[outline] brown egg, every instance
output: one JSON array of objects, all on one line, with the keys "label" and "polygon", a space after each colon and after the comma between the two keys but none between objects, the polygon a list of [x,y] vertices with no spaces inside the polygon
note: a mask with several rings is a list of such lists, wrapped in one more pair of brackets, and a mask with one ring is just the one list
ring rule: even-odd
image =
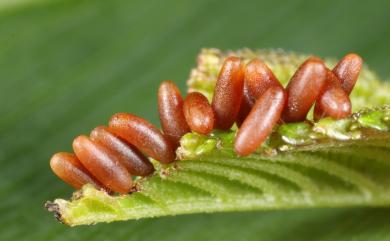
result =
[{"label": "brown egg", "polygon": [[131,114],[123,113],[117,113],[110,118],[109,125],[110,129],[117,135],[126,141],[130,143],[147,155],[163,163],[169,163],[175,161],[175,154],[174,149],[168,138],[163,135],[156,127],[144,119]]},{"label": "brown egg", "polygon": [[240,59],[236,57],[228,57],[224,62],[222,67],[219,73],[214,91],[214,94],[212,102],[212,107],[215,115],[216,123],[216,128],[226,130],[231,128],[235,121],[239,110],[243,93],[243,85],[244,73],[243,66]]},{"label": "brown egg", "polygon": [[179,90],[177,86],[173,82],[169,81],[165,81],[161,83],[158,92],[158,107],[160,119],[161,126],[163,131],[165,135],[171,142],[175,148],[179,145],[180,138],[185,134],[190,131],[184,116],[183,109],[183,100]]},{"label": "brown egg", "polygon": [[198,92],[193,92],[188,94],[184,102],[184,115],[189,126],[192,131],[205,135],[209,134],[213,130],[214,124],[214,113],[206,97]]},{"label": "brown egg", "polygon": [[254,59],[248,63],[245,68],[245,76],[244,81],[250,95],[255,101],[260,97],[272,86],[276,86],[283,87],[274,75],[272,71],[268,67],[267,65],[258,59]]},{"label": "brown egg", "polygon": [[338,78],[341,82],[341,85],[344,91],[349,95],[353,89],[358,79],[362,66],[363,62],[362,58],[358,55],[353,53],[347,55],[342,59],[337,64],[332,71]]},{"label": "brown egg", "polygon": [[112,153],[105,147],[99,143],[95,142],[91,140],[86,136],[80,136],[75,138],[73,142],[73,148],[76,155],[85,168],[101,183],[106,187],[112,191],[124,194],[130,192],[132,185],[132,179],[129,173],[126,168],[122,165],[117,156]]},{"label": "brown egg", "polygon": [[341,85],[340,81],[332,71],[327,70],[326,84],[322,92],[318,98],[315,106],[314,113],[314,120],[318,120],[324,117],[330,117],[334,119],[341,119],[346,117],[351,114],[351,103],[347,93],[346,94]]},{"label": "brown egg", "polygon": [[101,184],[95,179],[81,163],[73,153],[60,152],[53,155],[50,161],[51,168],[56,175],[65,182],[76,189],[80,189],[84,185],[88,183],[93,185],[97,188],[101,188]]},{"label": "brown egg", "polygon": [[234,147],[237,154],[244,156],[251,154],[262,144],[272,131],[274,126],[276,125],[280,118],[287,99],[286,92],[282,87],[276,86],[272,86],[257,100],[251,111],[239,129],[235,140]]},{"label": "brown egg", "polygon": [[296,122],[305,121],[307,114],[315,101],[322,91],[326,81],[326,68],[322,60],[317,58],[312,57],[305,61],[299,68],[291,79],[286,88],[287,94],[288,96],[286,108],[284,110],[282,116],[283,121],[288,122]]},{"label": "brown egg", "polygon": [[146,176],[151,174],[154,172],[154,168],[149,159],[140,152],[137,148],[130,144],[126,142],[114,134],[108,127],[102,126],[98,126],[90,133],[90,139],[101,144],[108,149],[120,160],[122,164],[128,171],[131,175],[140,176]]}]

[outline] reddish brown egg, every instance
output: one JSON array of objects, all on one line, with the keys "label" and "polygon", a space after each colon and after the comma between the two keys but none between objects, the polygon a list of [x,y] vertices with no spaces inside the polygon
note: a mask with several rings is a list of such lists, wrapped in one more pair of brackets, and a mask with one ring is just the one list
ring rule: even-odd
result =
[{"label": "reddish brown egg", "polygon": [[243,95],[242,100],[236,122],[238,126],[242,126],[241,125],[249,113],[255,102],[261,95],[263,95],[268,88],[272,86],[276,86],[283,87],[268,67],[268,66],[258,59],[252,59],[245,67],[244,84],[243,91]]},{"label": "reddish brown egg", "polygon": [[282,119],[286,122],[296,122],[305,121],[307,114],[315,101],[321,92],[325,84],[326,76],[326,68],[322,60],[317,58],[312,57],[305,61],[299,68],[291,79],[287,87],[286,87],[288,98],[286,107],[283,112]]},{"label": "reddish brown egg", "polygon": [[341,119],[346,117],[351,114],[351,103],[347,93],[343,89],[340,83],[340,81],[335,74],[331,70],[327,70],[326,84],[322,92],[318,98],[314,110],[314,119],[318,120],[324,117],[330,117],[334,119]]},{"label": "reddish brown egg", "polygon": [[88,183],[93,185],[97,188],[101,188],[101,184],[88,172],[74,154],[70,153],[60,152],[52,156],[50,163],[51,168],[56,175],[65,182],[76,189],[80,189],[84,185]]},{"label": "reddish brown egg", "polygon": [[241,102],[239,112],[236,119],[236,123],[239,128],[250,112],[253,106],[255,101],[253,99],[249,94],[248,88],[245,82],[244,81],[243,94],[242,100]]},{"label": "reddish brown egg", "polygon": [[78,136],[73,142],[73,148],[76,155],[85,168],[101,183],[106,187],[112,191],[124,194],[130,192],[132,185],[132,179],[129,173],[126,168],[122,165],[118,158],[106,148],[102,145],[91,140],[86,136]]},{"label": "reddish brown egg", "polygon": [[209,134],[213,130],[214,124],[214,113],[206,97],[198,92],[193,92],[188,94],[184,102],[184,114],[187,122],[191,130],[198,133],[205,135]]},{"label": "reddish brown egg", "polygon": [[248,88],[248,92],[253,99],[256,100],[266,92],[270,86],[277,86],[282,87],[282,86],[273,73],[268,67],[268,66],[258,59],[254,59],[248,63],[245,68],[245,76],[244,80],[245,84]]},{"label": "reddish brown egg", "polygon": [[173,82],[169,81],[165,81],[161,83],[158,92],[158,107],[160,119],[161,126],[164,133],[171,142],[175,147],[179,146],[179,142],[181,137],[186,133],[190,131],[184,116],[183,109],[183,100],[179,90],[177,86]]},{"label": "reddish brown egg", "polygon": [[92,140],[101,144],[111,151],[121,162],[121,163],[128,171],[131,175],[140,176],[146,176],[151,174],[154,172],[154,168],[149,159],[140,152],[137,148],[130,144],[126,142],[114,134],[108,127],[102,126],[98,126],[91,132],[90,137]]},{"label": "reddish brown egg", "polygon": [[280,118],[284,107],[286,103],[287,97],[285,90],[281,87],[277,86],[272,86],[257,100],[251,111],[239,129],[235,140],[234,147],[237,154],[244,156],[251,154],[262,144],[272,131],[274,126],[276,125]]},{"label": "reddish brown egg", "polygon": [[228,57],[224,62],[218,76],[217,81],[214,92],[212,103],[212,107],[215,114],[216,124],[216,129],[230,129],[234,123],[238,114],[241,102],[243,91],[243,85],[244,73],[243,66],[240,59],[236,57]]},{"label": "reddish brown egg", "polygon": [[358,79],[362,66],[363,62],[362,58],[358,55],[353,53],[346,55],[343,59],[339,61],[332,71],[338,78],[341,82],[341,85],[343,89],[348,95],[350,94]]},{"label": "reddish brown egg", "polygon": [[130,143],[147,155],[163,163],[169,163],[175,160],[175,154],[174,149],[168,138],[163,135],[156,127],[144,119],[131,114],[123,113],[117,113],[110,118],[109,125],[110,129],[117,135],[126,141]]}]

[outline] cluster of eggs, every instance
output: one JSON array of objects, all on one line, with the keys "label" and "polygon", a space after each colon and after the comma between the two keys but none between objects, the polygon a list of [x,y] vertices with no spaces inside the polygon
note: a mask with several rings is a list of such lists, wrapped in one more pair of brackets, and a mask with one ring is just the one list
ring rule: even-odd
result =
[{"label": "cluster of eggs", "polygon": [[108,126],[100,126],[93,129],[89,136],[77,136],[73,142],[74,154],[62,152],[55,154],[50,161],[50,165],[55,174],[67,183],[77,189],[88,183],[105,190],[122,194],[131,192],[133,185],[132,176],[148,176],[154,172],[154,167],[147,157],[148,156],[164,164],[172,162],[176,159],[175,151],[179,145],[180,137],[191,131],[207,135],[214,129],[229,130],[235,122],[239,128],[235,138],[234,149],[238,155],[245,156],[254,152],[272,132],[274,126],[280,123],[298,122],[303,121],[314,104],[314,120],[326,117],[338,119],[347,117],[351,112],[351,104],[349,96],[358,78],[362,65],[362,60],[357,54],[347,54],[331,71],[320,58],[310,57],[301,65],[284,88],[267,65],[257,58],[246,64],[239,58],[233,56],[226,58],[219,73],[211,105],[205,96],[197,92],[190,93],[183,99],[177,86],[171,81],[162,82],[158,91],[158,106],[162,131],[143,118],[127,113],[117,113],[110,118]]}]

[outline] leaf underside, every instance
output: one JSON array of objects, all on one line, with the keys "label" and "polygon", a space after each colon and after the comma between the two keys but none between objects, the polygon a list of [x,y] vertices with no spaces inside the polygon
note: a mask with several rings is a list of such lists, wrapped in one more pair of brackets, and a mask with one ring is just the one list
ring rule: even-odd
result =
[{"label": "leaf underside", "polygon": [[[166,166],[156,164],[157,170],[153,176],[137,180],[138,192],[122,196],[111,196],[88,185],[74,194],[73,200],[67,201],[59,199],[47,204],[47,208],[55,213],[61,221],[71,226],[85,224],[190,213],[302,208],[323,207],[390,206],[390,134],[388,130],[389,116],[389,105],[368,110],[369,115],[358,115],[348,118],[359,124],[358,128],[363,134],[357,138],[339,139],[337,135],[324,135],[320,141],[317,140],[299,148],[290,148],[283,152],[279,147],[276,155],[260,151],[248,157],[237,157],[231,147],[231,143],[222,143],[222,147],[213,148],[209,151],[194,155],[182,156],[182,160]],[[200,62],[197,69],[193,70],[189,81],[190,91],[197,90],[210,95],[215,81],[215,77],[222,58],[228,54],[216,50],[203,50],[200,57]],[[377,106],[390,102],[385,92],[390,87],[379,82],[366,67],[351,99],[358,103],[359,108]],[[291,76],[292,71],[305,56],[276,52],[284,58],[284,62],[278,62],[281,56],[275,57],[275,52],[252,52],[246,50],[235,52],[246,60],[254,56],[267,56],[271,54],[275,63],[268,63],[284,84],[287,78],[282,75]],[[356,126],[352,125],[342,133],[350,134],[356,132]],[[368,96],[366,88],[376,94]]]}]

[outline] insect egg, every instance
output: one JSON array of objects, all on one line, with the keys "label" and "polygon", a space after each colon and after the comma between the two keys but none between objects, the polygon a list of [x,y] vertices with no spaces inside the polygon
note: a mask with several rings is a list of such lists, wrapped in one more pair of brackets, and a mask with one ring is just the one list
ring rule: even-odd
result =
[{"label": "insect egg", "polygon": [[193,92],[188,94],[185,100],[183,108],[185,117],[189,126],[191,130],[201,134],[206,135],[210,133],[213,129],[214,125],[214,113],[206,97],[198,92]]},{"label": "insect egg", "polygon": [[284,88],[277,79],[273,73],[268,67],[268,66],[258,59],[252,59],[245,67],[244,83],[243,96],[239,113],[236,121],[238,126],[240,126],[246,117],[248,115],[256,100],[260,97],[272,86],[278,86]]},{"label": "insect egg", "polygon": [[76,155],[85,168],[98,180],[106,187],[111,190],[115,192],[122,193],[127,193],[131,190],[132,186],[132,179],[128,171],[121,163],[116,156],[103,146],[101,144],[94,142],[85,136],[80,136],[75,138],[73,142],[73,149]]},{"label": "insect egg", "polygon": [[158,107],[161,125],[163,131],[165,135],[171,142],[176,148],[179,144],[180,139],[185,133],[189,132],[189,128],[185,119],[183,111],[183,100],[181,96],[180,92],[177,86],[173,82],[169,81],[165,81],[161,83],[158,92]]},{"label": "insect egg", "polygon": [[348,96],[351,92],[358,78],[360,71],[362,67],[362,61],[361,57],[357,55],[352,53],[347,55],[340,60],[337,64],[332,71],[327,70],[327,82],[325,88],[317,100],[313,115],[314,115],[314,120],[318,120],[322,118],[327,116],[331,117],[335,119],[339,119],[347,117],[351,112],[351,104]]},{"label": "insect egg", "polygon": [[276,86],[283,87],[277,79],[273,73],[268,67],[268,66],[258,59],[254,59],[248,63],[245,68],[245,76],[244,81],[248,87],[248,91],[251,97],[256,100],[261,96],[272,86]]},{"label": "insect egg", "polygon": [[243,66],[240,59],[236,57],[228,57],[224,62],[222,67],[219,73],[214,91],[214,94],[212,102],[212,107],[214,111],[216,120],[216,128],[226,130],[231,128],[235,121],[240,107],[242,96],[244,72],[243,70]]},{"label": "insect egg", "polygon": [[169,163],[175,161],[175,153],[171,143],[157,128],[150,123],[144,119],[131,114],[123,113],[117,113],[110,118],[109,125],[110,129],[112,129],[114,133],[120,137],[133,145],[150,157],[163,163]]},{"label": "insect egg", "polygon": [[108,127],[103,126],[99,126],[92,130],[90,135],[90,139],[101,144],[107,148],[118,158],[121,163],[128,171],[131,175],[140,176],[146,176],[152,174],[154,170],[153,166],[150,162],[147,157],[142,154],[139,150],[130,144],[127,143],[115,135]]},{"label": "insect egg", "polygon": [[358,79],[359,74],[361,70],[363,61],[361,57],[356,54],[352,53],[347,55],[341,59],[332,71],[338,78],[341,82],[342,87],[345,92],[349,95],[350,94]]},{"label": "insect egg", "polygon": [[326,78],[326,68],[321,59],[312,57],[305,61],[299,68],[293,76],[289,82],[286,88],[288,96],[287,105],[283,112],[282,119],[286,122],[296,122],[305,121],[307,114],[324,87]]},{"label": "insect egg", "polygon": [[248,155],[255,151],[259,147],[272,131],[273,128],[279,120],[286,102],[286,92],[281,86],[272,86],[257,100],[251,111],[241,126],[237,133],[234,145],[235,150],[239,155],[244,156]]},{"label": "insect egg", "polygon": [[342,88],[339,80],[333,72],[329,70],[327,70],[326,84],[322,92],[318,98],[314,110],[314,120],[318,120],[324,117],[331,117],[334,119],[339,119],[347,117],[351,112],[351,104],[350,100],[348,96]]},{"label": "insect egg", "polygon": [[60,152],[52,156],[50,163],[51,168],[56,175],[71,186],[77,189],[81,188],[84,185],[88,183],[93,184],[97,188],[101,188],[101,184],[85,169],[75,155],[71,153]]}]

